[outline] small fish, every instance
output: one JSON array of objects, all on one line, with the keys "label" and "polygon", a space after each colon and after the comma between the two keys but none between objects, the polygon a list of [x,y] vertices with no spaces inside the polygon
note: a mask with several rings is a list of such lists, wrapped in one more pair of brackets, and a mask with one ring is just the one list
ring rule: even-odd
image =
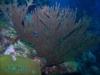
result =
[{"label": "small fish", "polygon": [[39,35],[39,33],[38,32],[34,32],[31,34],[35,37],[38,37]]}]

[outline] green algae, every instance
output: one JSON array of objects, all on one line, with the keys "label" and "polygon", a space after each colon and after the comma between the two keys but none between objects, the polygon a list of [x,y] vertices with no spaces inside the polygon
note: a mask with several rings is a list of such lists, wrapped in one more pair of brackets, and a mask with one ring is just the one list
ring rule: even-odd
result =
[{"label": "green algae", "polygon": [[0,75],[41,75],[41,73],[39,64],[38,64],[30,59],[29,58],[17,57],[17,60],[15,61],[12,60],[11,56],[1,56],[0,59]]}]

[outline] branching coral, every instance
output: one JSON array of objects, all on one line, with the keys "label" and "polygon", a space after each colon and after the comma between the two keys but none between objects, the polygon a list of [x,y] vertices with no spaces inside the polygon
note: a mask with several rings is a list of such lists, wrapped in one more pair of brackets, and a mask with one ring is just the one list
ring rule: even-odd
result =
[{"label": "branching coral", "polygon": [[[76,16],[77,12],[69,8],[60,9],[59,6],[53,7],[44,6],[43,8],[37,8],[32,14],[32,19],[31,21],[27,21],[25,18],[28,6],[20,6],[18,7],[16,3],[15,3],[6,8],[10,10],[6,12],[9,13],[10,18],[13,23],[16,30],[19,34],[22,39],[25,39],[29,41],[35,45],[35,48],[39,54],[39,56],[45,57],[47,60],[48,64],[58,64],[63,62],[64,61],[68,60],[72,60],[80,53],[86,48],[91,46],[98,42],[100,42],[99,38],[91,35],[86,32],[88,27],[90,24],[90,20],[87,16],[83,17],[77,21],[76,22],[77,18]],[[6,11],[4,10],[3,10],[4,12]]]}]

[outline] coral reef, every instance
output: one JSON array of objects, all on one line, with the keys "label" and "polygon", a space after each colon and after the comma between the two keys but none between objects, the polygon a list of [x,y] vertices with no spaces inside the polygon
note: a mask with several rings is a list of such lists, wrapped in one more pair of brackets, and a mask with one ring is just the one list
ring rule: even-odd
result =
[{"label": "coral reef", "polygon": [[[58,64],[68,60],[68,61],[71,60],[75,59],[76,56],[82,52],[87,48],[91,46],[100,41],[99,38],[100,37],[96,37],[90,34],[88,34],[87,29],[89,27],[90,23],[90,19],[86,17],[87,16],[80,18],[77,22],[77,15],[76,17],[77,12],[68,8],[60,9],[59,6],[53,7],[51,7],[45,6],[41,8],[37,8],[32,14],[33,17],[32,17],[31,21],[27,21],[25,18],[27,10],[30,4],[30,2],[28,2],[27,5],[17,6],[17,3],[13,3],[13,4],[1,7],[2,11],[7,15],[8,13],[9,18],[13,24],[13,25],[18,33],[20,37],[20,39],[25,39],[31,42],[34,46],[34,47],[37,51],[39,55],[39,56],[43,57],[47,60],[47,64],[49,65],[54,64]],[[6,12],[6,9],[10,10]]]},{"label": "coral reef", "polygon": [[[99,58],[100,54],[100,49],[92,51],[88,49],[98,44],[100,44],[100,36],[98,34],[91,32],[91,25],[95,25],[97,22],[98,26],[99,24],[98,20],[96,23],[91,21],[95,21],[89,16],[81,14],[83,13],[83,12],[76,9],[67,8],[63,7],[62,9],[61,5],[55,3],[53,6],[49,6],[48,4],[48,0],[9,0],[1,0],[0,3],[0,73],[7,75],[11,74],[14,75],[14,74],[18,75],[22,74],[27,75],[34,73],[34,72],[30,70],[34,70],[38,71],[36,75],[40,75],[40,74],[42,71],[43,75],[72,75],[70,74],[75,75],[79,74],[86,75],[100,75],[100,71],[99,73],[100,67],[99,62],[100,62]],[[4,55],[7,49],[9,48],[8,53],[10,49],[11,50],[10,46],[13,46],[14,52],[8,54],[10,56]],[[65,4],[63,0],[58,0],[59,3],[59,1],[64,3]],[[81,3],[85,1],[80,1]],[[24,66],[22,68],[21,64],[22,65]],[[11,59],[11,58],[15,60],[11,60]],[[40,68],[41,70],[41,72],[40,73]],[[25,70],[25,73],[21,73],[24,72]],[[10,69],[9,67],[10,64]],[[10,71],[9,73],[7,72]]]}]

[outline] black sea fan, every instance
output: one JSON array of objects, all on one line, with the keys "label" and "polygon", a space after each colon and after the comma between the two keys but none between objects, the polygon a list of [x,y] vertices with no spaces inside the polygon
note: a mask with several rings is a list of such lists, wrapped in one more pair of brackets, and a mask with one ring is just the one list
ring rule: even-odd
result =
[{"label": "black sea fan", "polygon": [[[49,65],[54,64],[58,64],[68,60],[72,60],[80,53],[87,48],[97,43],[98,42],[100,42],[100,40],[99,38],[94,36],[90,34],[88,34],[87,29],[88,28],[90,24],[90,20],[89,18],[85,16],[81,18],[77,21],[76,22],[77,17],[76,15],[77,13],[75,9],[75,11],[69,8],[66,8],[60,9],[59,6],[50,7],[46,6],[42,8],[38,8],[33,12],[32,17],[32,21],[30,22],[26,20],[25,21],[25,16],[27,11],[27,7],[29,6],[21,6],[19,7],[15,4],[9,6],[9,9],[8,14],[10,11],[10,18],[13,23],[16,30],[19,34],[21,37],[21,39],[25,39],[34,44],[35,48],[37,51],[39,55],[39,56],[44,57],[47,59],[47,64]],[[3,10],[4,12],[4,9]]]}]

